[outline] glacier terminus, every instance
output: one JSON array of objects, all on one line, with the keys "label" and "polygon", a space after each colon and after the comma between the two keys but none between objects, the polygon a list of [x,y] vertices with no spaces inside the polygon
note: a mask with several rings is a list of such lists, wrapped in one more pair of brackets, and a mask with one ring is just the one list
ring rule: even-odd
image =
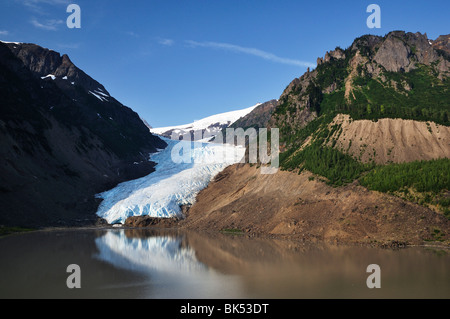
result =
[{"label": "glacier terminus", "polygon": [[96,195],[97,198],[103,199],[96,214],[111,224],[124,224],[128,217],[137,216],[147,216],[161,218],[183,217],[181,206],[193,204],[199,191],[205,188],[214,177],[228,166],[242,161],[245,154],[245,148],[240,146],[234,146],[226,144],[208,143],[164,139],[168,145],[165,149],[151,155],[150,160],[156,163],[155,171],[146,177],[122,183],[112,189]]}]

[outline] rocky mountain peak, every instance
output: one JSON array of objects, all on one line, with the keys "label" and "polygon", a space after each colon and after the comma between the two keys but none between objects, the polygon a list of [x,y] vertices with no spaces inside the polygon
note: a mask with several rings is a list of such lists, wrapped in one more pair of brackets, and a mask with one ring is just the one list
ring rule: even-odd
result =
[{"label": "rocky mountain peak", "polygon": [[320,64],[329,62],[333,59],[345,59],[346,56],[344,51],[340,48],[339,47],[334,50],[329,52],[327,51],[324,58],[320,58],[320,56],[317,60],[317,65],[321,65]]},{"label": "rocky mountain peak", "polygon": [[395,31],[388,34],[380,46],[376,49],[377,51],[373,59],[388,71],[395,72],[405,71],[407,72],[416,68],[416,63],[419,63],[428,65],[439,59],[439,55],[433,48],[431,43],[425,34],[417,33],[406,33],[402,31]]},{"label": "rocky mountain peak", "polygon": [[0,224],[5,225],[15,224],[19,219],[21,226],[60,225],[84,225],[95,221],[98,202],[94,195],[127,180],[134,179],[147,175],[154,170],[154,163],[149,162],[149,154],[166,147],[166,143],[152,134],[135,112],[109,95],[103,86],[74,65],[69,57],[33,44],[10,43],[0,42],[0,95],[1,99],[0,118],[0,190],[0,205],[3,209],[0,215]]},{"label": "rocky mountain peak", "polygon": [[69,82],[56,81],[57,85],[67,87],[67,83],[80,86],[84,88],[87,92],[100,90],[109,95],[103,85],[93,79],[80,69],[76,67],[67,54],[62,55],[55,51],[41,47],[35,44],[21,43],[5,43],[14,55],[20,59],[23,63],[36,77],[43,78],[50,75],[59,80],[65,80]]},{"label": "rocky mountain peak", "polygon": [[437,49],[435,50],[440,50],[450,55],[450,34],[446,35],[442,35],[440,36],[436,39],[437,40],[431,41],[433,48]]},{"label": "rocky mountain peak", "polygon": [[[344,50],[339,47],[332,51],[327,52],[323,58],[318,57],[316,69],[310,70],[292,81],[286,88],[279,98],[278,105],[274,112],[270,121],[271,126],[282,128],[282,134],[289,136],[301,129],[320,115],[324,107],[329,109],[329,104],[340,110],[353,108],[354,112],[365,113],[372,112],[371,107],[367,112],[367,103],[374,103],[374,98],[366,103],[362,101],[366,98],[360,93],[366,89],[369,82],[378,88],[390,88],[393,95],[400,94],[406,96],[414,89],[418,91],[423,83],[414,83],[419,76],[426,74],[427,80],[434,79],[442,86],[450,74],[450,35],[442,35],[434,41],[429,39],[426,33],[414,33],[402,31],[393,31],[384,36],[364,35],[354,40],[351,46]],[[434,119],[446,122],[444,111],[440,116],[438,111],[427,111],[426,114],[434,113]],[[361,108],[356,112],[356,105]],[[377,103],[378,107],[384,103]],[[397,109],[392,106],[391,111]],[[418,104],[423,102],[411,102]]]}]

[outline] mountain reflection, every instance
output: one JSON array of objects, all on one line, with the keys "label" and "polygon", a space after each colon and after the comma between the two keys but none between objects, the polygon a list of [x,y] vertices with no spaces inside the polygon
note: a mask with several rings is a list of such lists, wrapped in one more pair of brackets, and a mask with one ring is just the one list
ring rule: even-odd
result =
[{"label": "mountain reflection", "polygon": [[[449,286],[435,279],[449,278],[448,261],[450,256],[446,251],[437,257],[432,250],[412,247],[407,249],[395,251],[372,247],[344,246],[332,246],[317,244],[307,244],[297,241],[229,236],[222,234],[201,234],[194,232],[186,232],[172,233],[160,230],[122,230],[108,232],[96,240],[99,258],[117,267],[147,276],[152,297],[187,298],[207,297],[212,298],[300,298],[318,297],[323,298],[384,298],[400,296],[410,298],[425,294],[441,298],[449,295]],[[366,286],[366,267],[374,263],[380,265],[383,272],[383,289],[373,290]]]},{"label": "mountain reflection", "polygon": [[[395,250],[361,246],[330,246],[278,239],[256,238],[216,233],[202,233],[178,230],[95,229],[89,230],[38,231],[15,236],[0,237],[0,298],[128,298],[184,299],[209,298],[218,299],[339,298],[449,298],[450,252],[447,248],[417,247]],[[78,264],[81,268],[82,289],[68,289],[66,285],[67,274],[66,269],[69,264]],[[382,272],[382,289],[369,289],[366,284],[368,276],[366,269],[369,264],[378,264]]]}]

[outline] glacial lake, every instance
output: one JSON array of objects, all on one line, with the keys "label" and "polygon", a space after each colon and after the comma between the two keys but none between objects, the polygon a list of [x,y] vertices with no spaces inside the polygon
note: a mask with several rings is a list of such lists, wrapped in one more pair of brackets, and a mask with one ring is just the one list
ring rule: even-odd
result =
[{"label": "glacial lake", "polygon": [[[352,246],[330,246],[275,239],[248,238],[243,236],[222,234],[208,234],[171,230],[98,229],[40,231],[9,236],[0,239],[0,298],[108,298],[167,299],[242,299],[357,298],[450,298],[450,253],[448,249],[425,247],[411,247],[397,250]],[[79,265],[81,289],[69,289],[66,282],[71,273],[67,273],[67,267],[73,264]],[[366,281],[371,274],[366,271],[369,264],[380,265],[380,288],[368,289]]]}]

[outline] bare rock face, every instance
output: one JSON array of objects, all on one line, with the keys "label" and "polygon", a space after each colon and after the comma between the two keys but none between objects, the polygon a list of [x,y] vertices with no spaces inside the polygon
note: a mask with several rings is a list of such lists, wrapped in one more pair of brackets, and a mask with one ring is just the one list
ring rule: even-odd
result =
[{"label": "bare rock face", "polygon": [[375,57],[375,61],[382,65],[387,71],[395,72],[399,72],[401,70],[405,71],[410,66],[410,62],[409,57],[411,53],[410,49],[405,45],[405,43],[398,38],[393,36],[389,36],[379,49]]},{"label": "bare rock face", "polygon": [[277,104],[277,100],[272,100],[267,102],[263,103],[257,107],[251,112],[230,125],[229,128],[255,128],[255,129],[268,127],[267,125],[271,115]]},{"label": "bare rock face", "polygon": [[379,48],[374,58],[375,61],[383,66],[387,71],[396,72],[407,72],[415,68],[417,63],[429,65],[439,59],[438,53],[433,49],[432,42],[428,39],[426,34],[414,33],[416,34],[397,31],[389,33],[385,40]]},{"label": "bare rock face", "polygon": [[333,59],[345,59],[346,56],[344,51],[340,48],[336,48],[334,51],[330,51],[330,52],[327,51],[324,58],[320,58],[320,56],[317,60],[317,65],[321,65],[320,64],[329,62]]},{"label": "bare rock face", "polygon": [[343,59],[345,58],[345,54],[343,50],[339,48],[336,48],[336,50],[332,51],[326,53],[324,60],[324,62],[328,62],[332,60],[330,59]]},{"label": "bare rock face", "polygon": [[44,77],[48,75],[53,75],[59,78],[65,77],[68,83],[74,82],[77,85],[82,86],[85,90],[92,91],[100,89],[106,94],[110,95],[106,90],[103,85],[93,79],[83,71],[74,65],[67,54],[60,55],[60,53],[32,44],[22,43],[18,44],[10,43],[6,45],[23,63],[29,70],[39,77]]},{"label": "bare rock face", "polygon": [[353,51],[357,50],[362,47],[373,48],[380,45],[383,41],[383,37],[372,35],[366,35],[356,39],[353,43],[351,47],[352,52]]},{"label": "bare rock face", "polygon": [[[277,108],[272,114],[272,116],[268,122],[268,127],[282,127],[285,125],[294,129],[294,130],[303,127],[308,123],[317,117],[317,112],[313,109],[310,108],[311,102],[308,95],[303,93],[306,92],[317,76],[317,69],[304,74],[299,78],[294,79],[286,88],[278,100]],[[288,105],[286,112],[277,112],[277,109],[285,107]],[[282,134],[290,134],[286,132]]]},{"label": "bare rock face", "polygon": [[450,55],[450,35],[441,35],[434,41],[432,41],[432,45],[435,49],[443,51]]}]

